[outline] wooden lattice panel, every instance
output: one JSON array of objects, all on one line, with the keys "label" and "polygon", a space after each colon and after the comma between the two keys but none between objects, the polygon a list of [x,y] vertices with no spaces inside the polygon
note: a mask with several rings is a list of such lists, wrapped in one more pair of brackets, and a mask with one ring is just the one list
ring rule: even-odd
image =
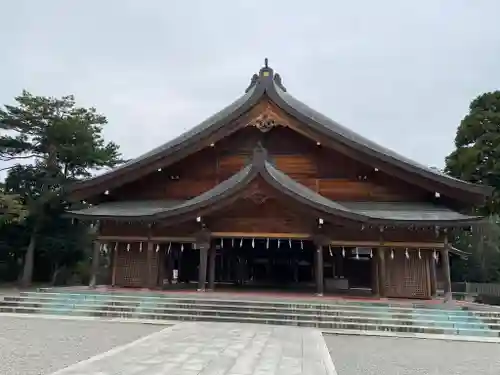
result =
[{"label": "wooden lattice panel", "polygon": [[398,249],[394,251],[394,260],[390,256],[390,250],[387,251],[386,270],[386,289],[388,297],[399,298],[419,298],[424,299],[431,297],[429,274],[429,252],[425,251],[421,251],[421,258],[419,258],[417,250],[412,249],[408,251],[409,256],[407,259],[404,249]]},{"label": "wooden lattice panel", "polygon": [[[142,243],[142,251],[140,251],[140,243],[131,243],[129,252],[127,249],[127,244],[121,242],[118,247],[116,259],[115,283],[117,286],[128,287],[148,287],[148,275],[150,274],[147,262],[147,243]],[[154,250],[152,260],[152,271],[151,276],[156,284],[158,279],[159,261],[158,253]]]}]

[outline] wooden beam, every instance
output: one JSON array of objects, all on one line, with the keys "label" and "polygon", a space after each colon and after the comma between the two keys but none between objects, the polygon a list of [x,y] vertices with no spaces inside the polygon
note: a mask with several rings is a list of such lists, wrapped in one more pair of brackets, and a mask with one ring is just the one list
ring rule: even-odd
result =
[{"label": "wooden beam", "polygon": [[436,248],[443,248],[443,243],[435,242],[431,242],[427,243],[423,242],[400,242],[360,241],[351,241],[353,240],[345,241],[340,241],[336,240],[329,243],[333,246],[337,246],[360,247],[378,247],[401,248],[420,248],[423,250],[432,250]]},{"label": "wooden beam", "polygon": [[[399,248],[419,248],[424,251],[426,250],[441,249],[445,246],[443,242],[396,242],[364,241],[342,240],[333,240],[328,243],[336,247],[344,246],[347,247],[386,247],[398,249]],[[212,232],[212,238],[261,238],[303,240],[311,240],[311,234],[305,233],[259,233],[237,232]],[[147,242],[148,236],[99,236],[98,239],[101,241],[136,242]],[[187,236],[183,237],[179,236],[163,237],[152,237],[151,241],[157,243],[179,242],[190,243],[196,242],[195,236]]]}]

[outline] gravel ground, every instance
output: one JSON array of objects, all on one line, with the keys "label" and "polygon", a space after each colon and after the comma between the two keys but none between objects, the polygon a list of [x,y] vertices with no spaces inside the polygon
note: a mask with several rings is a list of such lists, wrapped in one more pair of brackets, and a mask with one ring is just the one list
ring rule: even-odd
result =
[{"label": "gravel ground", "polygon": [[339,375],[496,375],[500,374],[500,343],[474,343],[450,341],[417,339],[331,335],[324,335],[325,339]]},{"label": "gravel ground", "polygon": [[166,327],[141,324],[104,322],[96,321],[59,320],[45,319],[6,317],[0,316],[0,375],[45,375],[110,349],[116,346],[125,344],[144,336],[160,330]]}]

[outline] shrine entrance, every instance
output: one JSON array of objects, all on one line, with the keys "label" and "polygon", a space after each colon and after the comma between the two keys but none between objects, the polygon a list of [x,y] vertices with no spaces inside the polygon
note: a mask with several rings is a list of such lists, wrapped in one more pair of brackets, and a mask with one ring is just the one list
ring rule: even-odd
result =
[{"label": "shrine entrance", "polygon": [[[219,238],[212,241],[208,257],[213,257],[214,289],[229,288],[234,289],[314,291],[317,283],[317,249],[312,241],[306,240],[247,238]],[[325,293],[346,293],[356,291],[369,295],[375,292],[373,284],[376,276],[373,272],[375,263],[371,249],[324,246],[321,253],[322,273]],[[162,245],[163,259],[162,285],[166,288],[171,284],[177,284],[178,288],[195,288],[199,280],[200,251],[191,244]],[[210,275],[210,259],[207,263],[207,275]]]},{"label": "shrine entrance", "polygon": [[294,241],[286,239],[221,239],[215,249],[217,253],[216,258],[215,281],[221,283],[231,283],[258,288],[292,288],[300,285],[306,286],[314,282],[314,269],[313,265],[314,245],[309,241]]}]

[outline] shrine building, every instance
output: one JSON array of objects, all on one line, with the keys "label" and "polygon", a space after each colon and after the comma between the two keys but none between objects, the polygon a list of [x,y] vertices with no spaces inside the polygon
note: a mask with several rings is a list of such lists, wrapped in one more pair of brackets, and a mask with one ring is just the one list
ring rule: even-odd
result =
[{"label": "shrine building", "polygon": [[312,109],[291,95],[278,75],[265,61],[265,66],[255,75],[239,99],[182,135],[106,173],[73,185],[69,192],[71,200],[76,203],[86,201],[86,207],[69,211],[68,216],[91,224],[95,231],[93,278],[94,285],[100,251],[109,255],[111,268],[109,283],[115,287],[169,288],[174,286],[204,290],[278,290],[307,291],[318,294],[356,294],[360,292],[379,297],[428,299],[435,296],[440,279],[445,293],[451,294],[450,269],[451,239],[458,231],[468,230],[482,218],[472,214],[472,207],[485,201],[493,189],[452,178],[435,169],[419,164],[369,140]]}]

